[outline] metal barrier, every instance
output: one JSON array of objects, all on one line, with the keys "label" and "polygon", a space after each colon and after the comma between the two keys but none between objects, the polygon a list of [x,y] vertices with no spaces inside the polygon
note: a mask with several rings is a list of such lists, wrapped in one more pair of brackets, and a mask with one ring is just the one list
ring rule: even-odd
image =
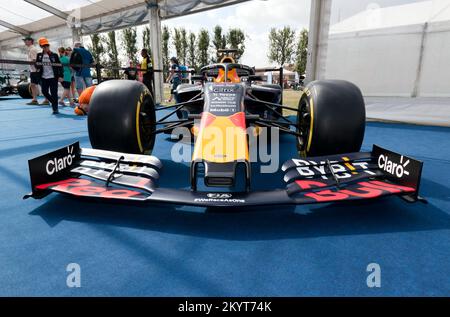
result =
[{"label": "metal barrier", "polygon": [[[163,70],[151,68],[146,69],[142,69],[138,67],[106,67],[97,63],[91,64],[65,64],[61,63],[41,62],[37,62],[18,60],[0,59],[0,64],[17,65],[23,65],[46,66],[66,67],[68,66],[74,68],[91,68],[95,69],[97,77],[92,77],[98,80],[97,81],[98,85],[103,81],[102,74],[101,75],[102,70],[121,71],[149,72],[152,84],[152,93],[154,96],[155,90],[154,84],[155,82],[155,73],[161,73],[165,71]],[[279,72],[279,77],[281,82],[282,94],[281,98],[283,98],[284,82],[283,84],[284,72],[283,67],[278,68],[253,68],[255,72]],[[192,75],[197,74],[195,70],[182,71],[178,70],[172,72],[179,73],[187,73]],[[15,69],[9,71],[20,71]],[[4,71],[8,71],[5,68]]]}]

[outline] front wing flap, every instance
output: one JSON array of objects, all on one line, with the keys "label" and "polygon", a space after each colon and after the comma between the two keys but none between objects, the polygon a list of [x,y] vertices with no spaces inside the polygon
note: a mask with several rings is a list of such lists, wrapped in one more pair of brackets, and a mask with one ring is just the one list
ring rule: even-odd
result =
[{"label": "front wing flap", "polygon": [[372,152],[354,153],[324,157],[288,160],[282,167],[287,188],[265,191],[232,193],[216,192],[201,192],[189,190],[158,188],[157,184],[162,167],[160,160],[153,156],[126,154],[101,150],[81,149],[78,142],[31,160],[29,164],[32,193],[24,197],[42,198],[53,192],[94,199],[135,202],[155,202],[168,204],[187,205],[210,207],[232,207],[278,205],[290,205],[320,203],[378,198],[382,196],[397,195],[411,202],[419,200],[419,188],[423,163],[414,159],[387,150],[375,145]]}]

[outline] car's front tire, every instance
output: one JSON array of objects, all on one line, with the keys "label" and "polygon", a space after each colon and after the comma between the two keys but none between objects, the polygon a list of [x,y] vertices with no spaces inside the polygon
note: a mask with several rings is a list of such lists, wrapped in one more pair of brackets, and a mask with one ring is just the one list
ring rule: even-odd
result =
[{"label": "car's front tire", "polygon": [[97,86],[91,98],[88,116],[88,128],[90,141],[93,148],[136,154],[150,153],[154,147],[156,124],[155,105],[151,93],[146,86],[141,83],[136,81],[118,80],[111,80],[102,83]]},{"label": "car's front tire", "polygon": [[299,103],[299,110],[297,118],[297,130],[303,135],[297,139],[297,146],[299,151],[302,156],[319,156],[346,153],[356,152],[360,150],[363,141],[365,130],[365,106],[363,97],[359,88],[355,85],[347,81],[339,80],[324,80],[312,82],[305,88]]}]

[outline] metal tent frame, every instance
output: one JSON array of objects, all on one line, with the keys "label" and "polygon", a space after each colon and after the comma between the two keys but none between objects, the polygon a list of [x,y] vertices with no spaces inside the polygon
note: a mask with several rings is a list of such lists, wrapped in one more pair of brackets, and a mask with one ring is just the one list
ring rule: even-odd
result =
[{"label": "metal tent frame", "polygon": [[[0,25],[8,30],[0,32],[0,58],[2,50],[22,46],[21,38],[25,35],[46,34],[50,35],[55,34],[69,34],[73,41],[79,41],[81,36],[149,23],[150,29],[150,36],[154,65],[155,69],[163,69],[161,42],[161,20],[193,14],[245,2],[249,0],[112,0],[88,1],[88,5],[75,9],[70,12],[65,12],[41,0],[23,0],[24,2],[50,14],[50,16],[22,25],[17,25],[0,19]],[[310,39],[308,47],[307,76],[307,82],[322,78],[325,71],[325,66],[332,0],[311,0],[310,25]],[[155,73],[155,101],[160,104],[163,94],[163,73]],[[104,9],[109,7],[109,11]]]}]

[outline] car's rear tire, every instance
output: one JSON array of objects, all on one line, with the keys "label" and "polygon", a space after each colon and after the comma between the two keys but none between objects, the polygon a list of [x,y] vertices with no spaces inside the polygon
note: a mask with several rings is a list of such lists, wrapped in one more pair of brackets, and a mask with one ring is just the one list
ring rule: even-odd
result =
[{"label": "car's rear tire", "polygon": [[31,84],[29,83],[22,83],[17,86],[17,91],[20,97],[21,97],[24,99],[31,99],[32,97]]},{"label": "car's rear tire", "polygon": [[356,152],[360,150],[363,141],[365,130],[365,106],[363,97],[359,88],[353,84],[349,82],[341,80],[325,80],[312,82],[306,87],[299,103],[299,110],[297,118],[297,129],[303,136],[297,138],[297,146],[299,151],[302,156],[318,156],[347,153]]},{"label": "car's rear tire", "polygon": [[91,98],[88,116],[88,128],[90,141],[93,148],[129,153],[140,154],[151,153],[155,140],[156,121],[155,106],[151,93],[146,86],[141,83],[136,81],[120,80],[109,80],[98,85]]}]

